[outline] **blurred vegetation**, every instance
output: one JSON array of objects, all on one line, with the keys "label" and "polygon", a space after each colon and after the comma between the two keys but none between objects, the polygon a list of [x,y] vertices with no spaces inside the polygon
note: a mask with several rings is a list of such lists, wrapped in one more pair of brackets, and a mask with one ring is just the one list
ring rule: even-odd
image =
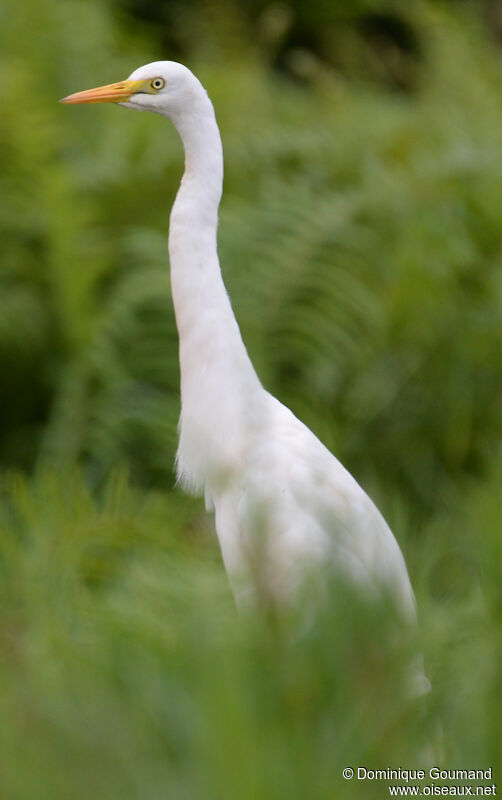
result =
[{"label": "blurred vegetation", "polygon": [[[168,0],[25,0],[15,7],[2,0],[0,35],[1,92],[0,431],[0,700],[1,798],[133,798],[382,797],[388,791],[382,782],[353,785],[340,777],[343,766],[419,766],[434,717],[442,720],[444,763],[459,768],[496,766],[501,737],[502,571],[500,438],[502,431],[502,6],[500,2],[343,1]],[[354,610],[341,618],[333,606],[297,641],[237,617],[203,505],[175,490],[173,470],[179,402],[177,343],[167,266],[167,219],[183,166],[180,142],[163,119],[110,107],[63,108],[55,101],[66,93],[126,77],[138,65],[160,58],[182,59],[200,76],[214,102],[224,142],[226,172],[219,241],[223,272],[249,351],[266,386],[293,409],[347,465],[380,506],[403,547],[417,593],[427,670],[434,688],[427,707],[402,716],[392,692],[395,674],[374,660],[377,643]],[[358,667],[378,663],[370,677]]]}]

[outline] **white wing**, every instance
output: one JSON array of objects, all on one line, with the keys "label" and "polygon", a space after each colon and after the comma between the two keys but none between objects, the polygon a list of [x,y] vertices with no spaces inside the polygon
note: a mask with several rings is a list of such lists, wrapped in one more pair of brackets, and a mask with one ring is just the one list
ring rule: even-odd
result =
[{"label": "white wing", "polygon": [[[256,592],[263,589],[268,597],[283,603],[293,597],[305,578],[315,576],[316,567],[332,569],[345,581],[351,578],[369,599],[383,591],[395,601],[395,608],[405,623],[416,624],[415,601],[405,562],[397,541],[377,508],[352,476],[303,423],[271,395],[267,395],[268,413],[261,431],[245,448],[245,462],[237,472],[240,478],[214,497],[216,525],[224,561],[237,602],[242,607],[256,600]],[[407,678],[410,696],[418,696],[429,690],[430,684],[424,673],[422,655],[417,652],[410,662]]]},{"label": "white wing", "polygon": [[217,530],[226,567],[234,582],[250,571],[249,561],[263,555],[259,567],[266,572],[266,580],[273,594],[283,598],[294,592],[303,575],[318,564],[331,566],[372,592],[382,585],[392,591],[405,617],[411,620],[415,615],[414,598],[402,553],[390,529],[377,508],[351,475],[307,427],[296,418],[289,409],[267,393],[267,411],[261,420],[260,430],[246,442],[241,467],[235,472],[239,477],[214,498]]}]

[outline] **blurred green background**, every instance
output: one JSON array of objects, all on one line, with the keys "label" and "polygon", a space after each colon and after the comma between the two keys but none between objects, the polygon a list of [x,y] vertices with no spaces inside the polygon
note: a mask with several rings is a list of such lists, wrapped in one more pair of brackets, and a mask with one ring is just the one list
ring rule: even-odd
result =
[{"label": "blurred green background", "polygon": [[[502,546],[500,503],[502,495],[502,3],[377,0],[189,0],[25,0],[17,4],[0,2],[0,231],[0,796],[3,800],[89,798],[282,798],[385,797],[386,782],[343,782],[342,767],[420,766],[432,721],[442,720],[442,764],[467,769],[501,766]],[[363,673],[368,644],[355,609],[322,614],[306,635],[294,640],[236,615],[204,504],[175,490],[173,468],[179,407],[177,338],[170,294],[167,255],[168,216],[183,166],[180,141],[164,119],[105,106],[65,108],[56,101],[70,92],[125,78],[142,63],[165,58],[184,61],[201,79],[213,100],[223,139],[226,172],[219,241],[223,273],[251,356],[265,385],[305,421],[348,467],[380,506],[403,548],[417,596],[426,666],[433,688],[426,708],[405,715],[393,698],[393,669]]]}]

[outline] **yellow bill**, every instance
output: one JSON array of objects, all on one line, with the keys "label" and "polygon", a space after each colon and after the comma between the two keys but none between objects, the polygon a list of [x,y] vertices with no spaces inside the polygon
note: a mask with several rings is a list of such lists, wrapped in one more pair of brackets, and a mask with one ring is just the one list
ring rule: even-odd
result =
[{"label": "yellow bill", "polygon": [[127,80],[103,86],[72,94],[60,100],[61,103],[74,104],[114,102],[127,102],[133,94],[141,90],[145,82],[142,80]]}]

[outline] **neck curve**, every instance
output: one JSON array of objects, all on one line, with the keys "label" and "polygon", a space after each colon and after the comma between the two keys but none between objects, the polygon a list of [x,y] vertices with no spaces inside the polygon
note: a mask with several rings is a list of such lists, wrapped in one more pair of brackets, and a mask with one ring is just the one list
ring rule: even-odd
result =
[{"label": "neck curve", "polygon": [[245,348],[222,278],[217,252],[218,208],[222,192],[223,160],[221,140],[212,105],[201,85],[200,92],[195,92],[191,106],[172,119],[181,137],[185,152],[185,170],[170,217],[169,247],[172,293],[178,331],[181,381],[181,411],[177,460],[178,477],[189,489],[212,493],[231,471],[236,461],[242,458],[244,433],[252,405],[261,397],[263,391]]}]

